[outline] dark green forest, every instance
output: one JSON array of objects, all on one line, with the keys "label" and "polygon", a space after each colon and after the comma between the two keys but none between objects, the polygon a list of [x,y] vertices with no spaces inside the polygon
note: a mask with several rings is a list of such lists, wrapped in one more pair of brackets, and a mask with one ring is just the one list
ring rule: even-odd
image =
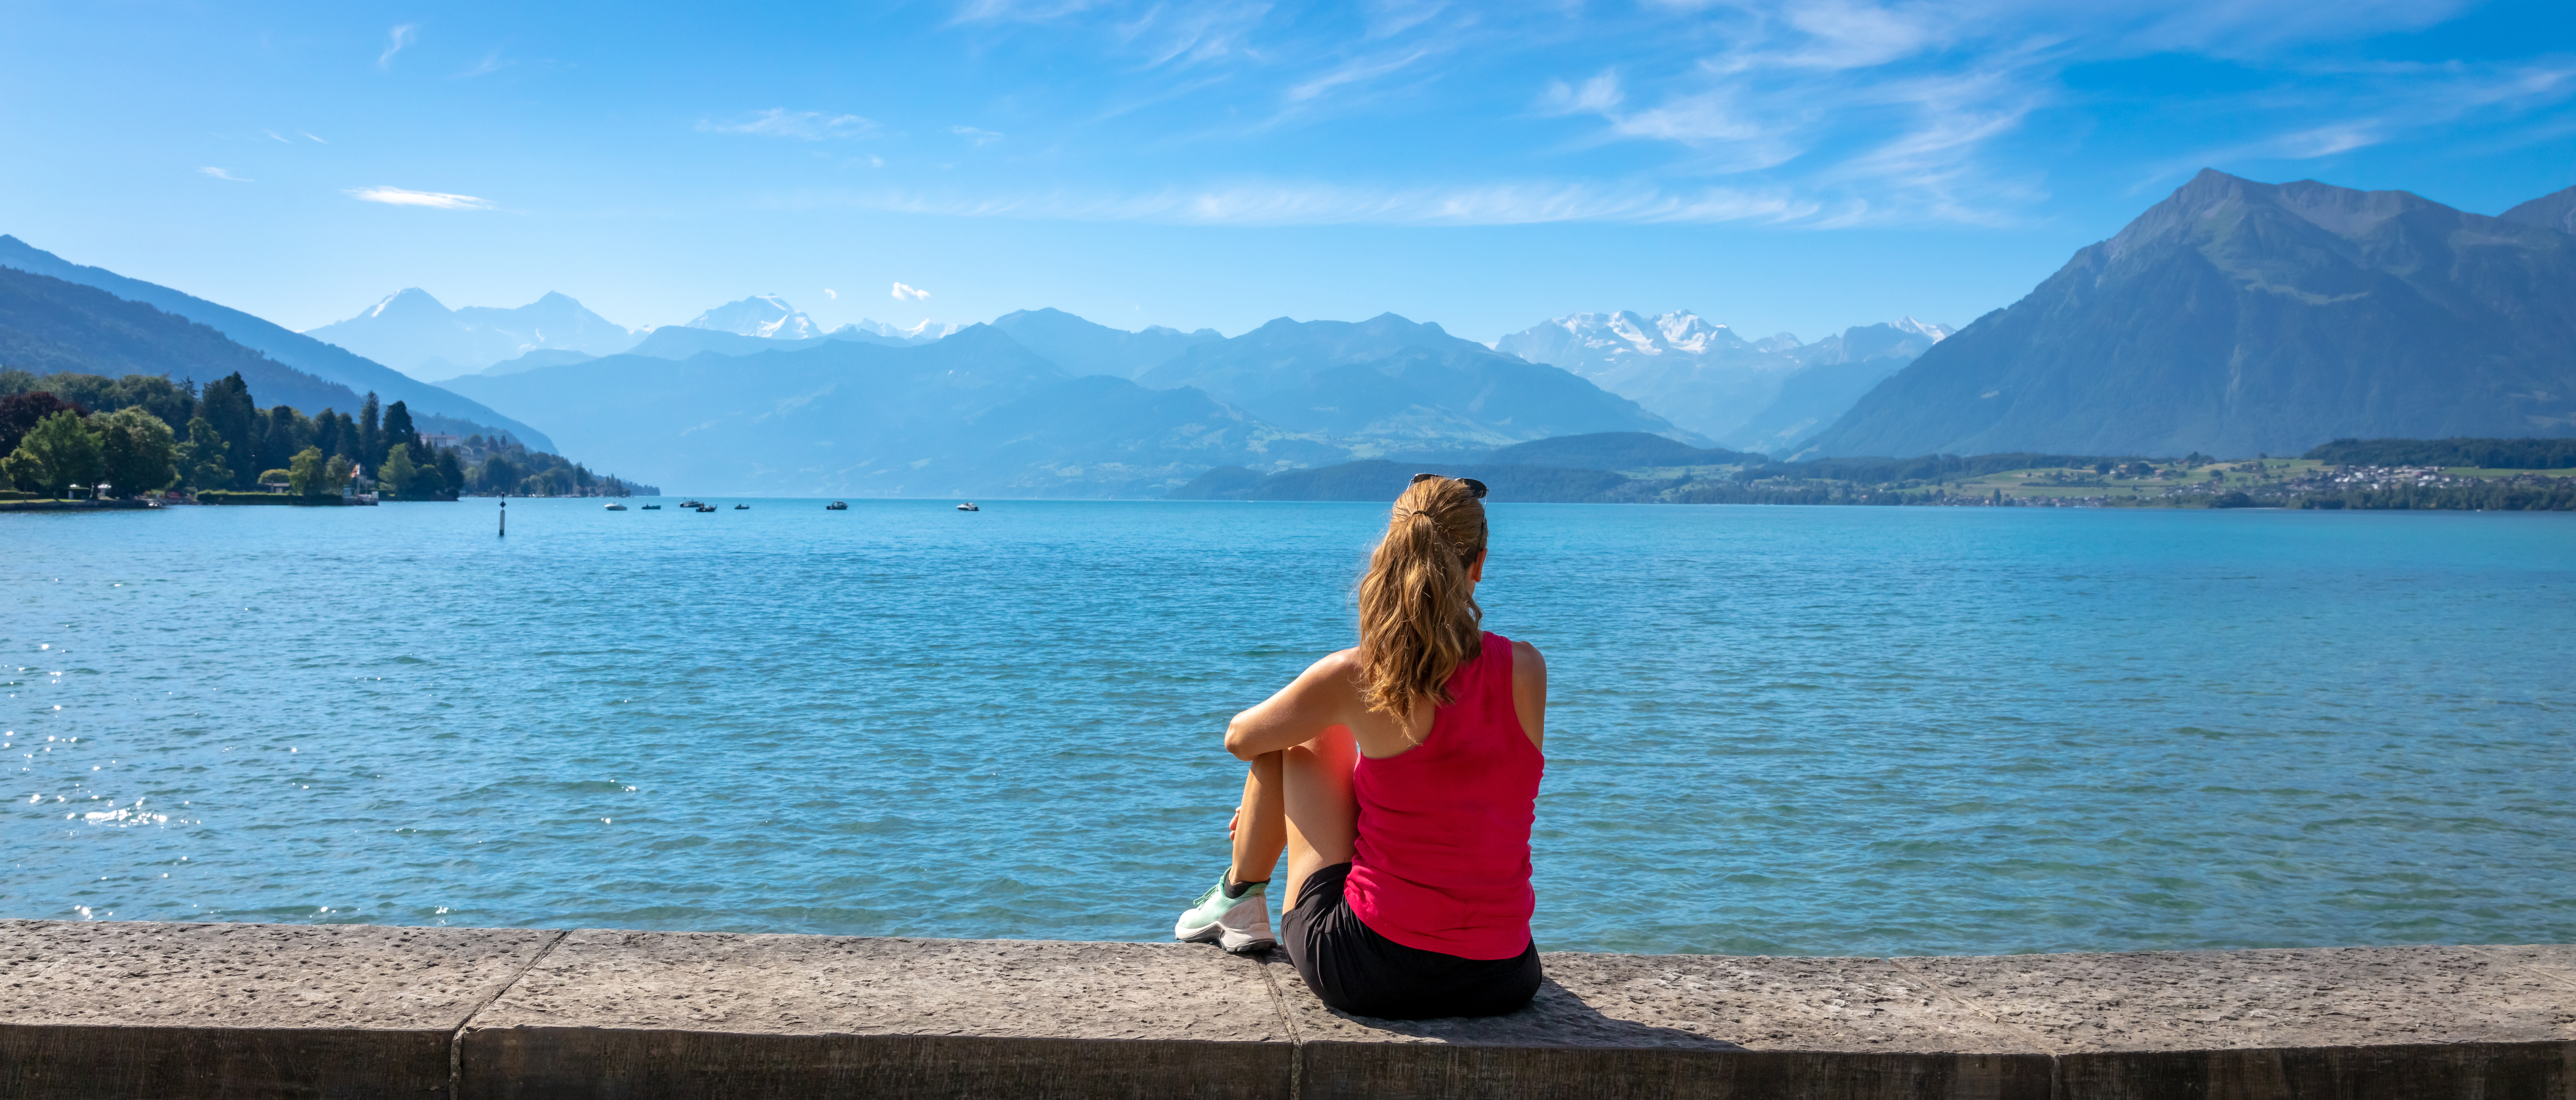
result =
[{"label": "dark green forest", "polygon": [[[1836,458],[1781,463],[1758,454],[1700,451],[1673,443],[1647,444],[1620,432],[1499,448],[1480,461],[1373,460],[1267,474],[1236,466],[1218,467],[1169,495],[1172,499],[1392,501],[1415,471],[1474,477],[1490,485],[1495,500],[1537,503],[1617,503],[2007,506],[2053,505],[2390,510],[2576,510],[2576,479],[2535,473],[2483,478],[2392,474],[2386,468],[2434,466],[2526,470],[2576,469],[2576,439],[2343,440],[2314,449],[2303,458],[2333,465],[2285,474],[2286,460],[2226,462],[2196,453],[2179,458],[2024,453]],[[1644,465],[1635,475],[1572,465],[1585,460],[1637,457]],[[1732,464],[1705,461],[1731,454]]]},{"label": "dark green forest", "polygon": [[2476,438],[2450,438],[2435,440],[2393,439],[2339,439],[2312,449],[2301,457],[2340,465],[2393,467],[2420,466],[2531,470],[2576,468],[2576,438],[2516,439]]},{"label": "dark green forest", "polygon": [[108,482],[116,496],[138,496],[171,490],[210,494],[286,492],[297,497],[336,496],[356,478],[387,499],[431,501],[478,495],[628,495],[655,490],[599,475],[558,455],[533,451],[508,436],[471,435],[454,446],[433,447],[402,400],[384,406],[369,392],[353,413],[328,407],[310,415],[285,403],[260,408],[239,371],[197,389],[159,375],[129,374],[119,378],[72,372],[45,373],[0,369],[0,473],[20,492],[63,497],[74,487]]}]

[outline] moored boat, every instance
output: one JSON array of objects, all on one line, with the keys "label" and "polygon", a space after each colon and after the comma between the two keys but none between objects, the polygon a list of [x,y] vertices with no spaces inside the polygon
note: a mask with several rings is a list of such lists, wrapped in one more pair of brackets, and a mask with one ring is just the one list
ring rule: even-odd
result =
[{"label": "moored boat", "polygon": [[836,500],[825,506],[826,510],[847,510],[848,506],[845,502]]},{"label": "moored boat", "polygon": [[963,512],[980,512],[979,506],[972,502],[965,502],[956,506],[956,510]]},{"label": "moored boat", "polygon": [[605,511],[624,511],[628,510],[624,504],[612,501],[603,506]]}]

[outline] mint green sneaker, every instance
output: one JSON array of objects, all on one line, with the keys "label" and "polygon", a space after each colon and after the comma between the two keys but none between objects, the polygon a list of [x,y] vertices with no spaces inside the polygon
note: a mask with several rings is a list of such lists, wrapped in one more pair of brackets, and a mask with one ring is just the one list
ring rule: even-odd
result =
[{"label": "mint green sneaker", "polygon": [[1175,926],[1175,938],[1185,942],[1214,942],[1227,952],[1241,954],[1275,946],[1276,940],[1272,933],[1266,900],[1266,882],[1245,884],[1247,888],[1240,897],[1229,898],[1225,894],[1222,874],[1218,884],[1202,894],[1193,907],[1181,915]]}]

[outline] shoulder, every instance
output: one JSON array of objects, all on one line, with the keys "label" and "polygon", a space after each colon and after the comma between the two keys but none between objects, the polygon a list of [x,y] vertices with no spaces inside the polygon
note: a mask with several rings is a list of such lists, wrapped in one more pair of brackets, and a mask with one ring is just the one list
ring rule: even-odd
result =
[{"label": "shoulder", "polygon": [[1311,676],[1354,675],[1362,670],[1358,649],[1354,646],[1328,654],[1310,665],[1306,675]]},{"label": "shoulder", "polygon": [[1365,671],[1357,648],[1349,648],[1331,653],[1314,662],[1298,678],[1296,686],[1303,690],[1347,690],[1355,693]]},{"label": "shoulder", "polygon": [[1532,671],[1543,673],[1545,669],[1545,662],[1543,656],[1537,648],[1529,642],[1514,639],[1510,643],[1514,659],[1515,672]]}]

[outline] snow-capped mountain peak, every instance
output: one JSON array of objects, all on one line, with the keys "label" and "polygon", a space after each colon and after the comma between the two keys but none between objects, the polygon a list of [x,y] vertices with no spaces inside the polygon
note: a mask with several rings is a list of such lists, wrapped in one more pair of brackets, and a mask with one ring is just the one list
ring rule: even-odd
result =
[{"label": "snow-capped mountain peak", "polygon": [[773,339],[806,339],[823,335],[823,330],[808,317],[775,294],[760,294],[713,308],[685,323],[684,327],[730,332],[742,335]]},{"label": "snow-capped mountain peak", "polygon": [[1936,343],[1955,332],[1954,328],[1942,324],[1922,322],[1909,315],[1900,320],[1889,323],[1890,327],[1899,331],[1921,335]]}]

